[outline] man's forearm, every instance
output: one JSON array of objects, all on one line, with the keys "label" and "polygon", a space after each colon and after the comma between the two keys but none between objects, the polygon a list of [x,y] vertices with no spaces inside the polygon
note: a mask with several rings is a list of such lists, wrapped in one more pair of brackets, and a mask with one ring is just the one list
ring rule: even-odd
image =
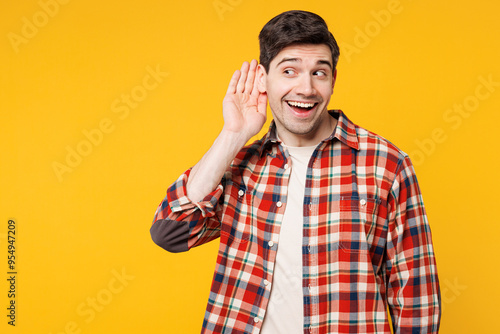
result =
[{"label": "man's forearm", "polygon": [[187,184],[187,194],[189,199],[194,202],[200,201],[215,189],[220,182],[225,172],[237,154],[247,142],[248,138],[245,138],[243,135],[223,129],[211,147],[198,163],[194,166],[190,174]]}]

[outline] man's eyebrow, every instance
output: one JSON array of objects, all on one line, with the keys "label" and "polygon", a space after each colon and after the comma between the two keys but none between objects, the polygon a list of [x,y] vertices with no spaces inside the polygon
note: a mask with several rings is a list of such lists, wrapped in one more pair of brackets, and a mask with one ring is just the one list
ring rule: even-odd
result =
[{"label": "man's eyebrow", "polygon": [[320,64],[324,64],[329,66],[331,70],[332,69],[333,69],[332,63],[330,61],[326,60],[320,60],[316,63]]},{"label": "man's eyebrow", "polygon": [[298,58],[284,58],[275,66],[278,66],[283,63],[286,62],[298,62],[302,61]]},{"label": "man's eyebrow", "polygon": [[[286,62],[301,62],[301,59],[299,58],[284,58],[275,66],[278,66],[283,63]],[[319,60],[318,59],[317,64],[323,64],[328,66],[332,69],[333,67],[330,61],[328,60]]]}]

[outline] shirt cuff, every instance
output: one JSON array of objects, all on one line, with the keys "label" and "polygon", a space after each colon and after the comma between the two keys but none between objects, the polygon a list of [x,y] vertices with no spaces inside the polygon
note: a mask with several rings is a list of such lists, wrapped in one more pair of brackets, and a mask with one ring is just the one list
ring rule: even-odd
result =
[{"label": "shirt cuff", "polygon": [[167,195],[171,211],[175,213],[181,212],[192,211],[196,209],[200,210],[203,217],[209,217],[214,215],[216,206],[223,191],[223,186],[220,184],[202,200],[198,202],[192,202],[187,195],[187,182],[191,169],[189,169],[179,177],[169,189]]}]

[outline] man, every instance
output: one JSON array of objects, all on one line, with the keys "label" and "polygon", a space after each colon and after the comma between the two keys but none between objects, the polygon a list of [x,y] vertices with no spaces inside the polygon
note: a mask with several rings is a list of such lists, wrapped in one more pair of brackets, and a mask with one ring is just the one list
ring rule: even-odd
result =
[{"label": "man", "polygon": [[[386,140],[352,123],[341,110],[327,110],[335,82],[339,49],[324,20],[316,14],[300,11],[291,11],[280,14],[265,25],[260,34],[260,62],[244,63],[231,79],[223,103],[224,126],[211,148],[193,168],[187,171],[168,189],[166,197],[157,210],[151,230],[153,241],[170,252],[184,251],[220,237],[219,253],[203,326],[202,333],[391,333],[387,311],[389,307],[395,333],[438,333],[440,317],[440,301],[439,286],[430,231],[415,174],[408,156]],[[265,123],[268,100],[274,119],[268,132],[262,139],[244,147],[248,140],[259,132]]]}]

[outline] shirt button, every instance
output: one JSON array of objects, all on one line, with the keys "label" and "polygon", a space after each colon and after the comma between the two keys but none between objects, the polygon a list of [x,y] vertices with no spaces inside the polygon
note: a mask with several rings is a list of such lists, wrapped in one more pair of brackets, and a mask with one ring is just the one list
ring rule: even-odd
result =
[{"label": "shirt button", "polygon": [[276,204],[276,205],[278,208],[282,207],[282,202],[280,201],[279,200]]},{"label": "shirt button", "polygon": [[259,322],[259,318],[257,317],[255,317],[254,320],[255,323],[258,323]]},{"label": "shirt button", "polygon": [[288,169],[289,167],[288,163],[287,165],[286,163],[284,166],[284,169]]},{"label": "shirt button", "polygon": [[366,200],[365,199],[361,199],[360,202],[361,205],[364,206],[366,205]]},{"label": "shirt button", "polygon": [[268,242],[268,246],[271,247],[273,247],[274,243],[272,240]]},{"label": "shirt button", "polygon": [[243,190],[239,190],[238,193],[238,194],[241,198],[244,194],[244,191]]},{"label": "shirt button", "polygon": [[270,283],[266,278],[264,281],[265,286],[268,286]]}]

